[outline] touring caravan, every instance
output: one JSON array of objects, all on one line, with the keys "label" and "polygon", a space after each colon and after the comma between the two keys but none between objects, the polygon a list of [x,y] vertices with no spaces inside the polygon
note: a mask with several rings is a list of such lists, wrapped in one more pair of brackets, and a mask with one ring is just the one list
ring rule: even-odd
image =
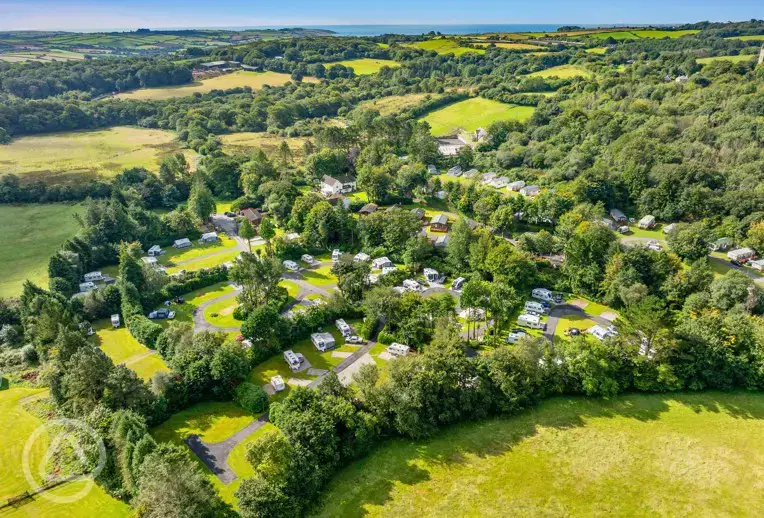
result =
[{"label": "touring caravan", "polygon": [[546,324],[543,323],[538,315],[525,314],[521,314],[516,321],[519,326],[535,329],[542,329],[542,330],[546,328]]}]

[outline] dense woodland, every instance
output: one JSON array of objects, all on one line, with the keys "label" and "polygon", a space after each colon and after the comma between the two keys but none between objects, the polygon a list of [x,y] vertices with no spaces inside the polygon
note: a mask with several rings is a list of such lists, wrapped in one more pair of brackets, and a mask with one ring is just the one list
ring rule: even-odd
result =
[{"label": "dense woodland", "polygon": [[[246,381],[251,368],[337,318],[364,317],[363,336],[408,344],[419,353],[393,362],[384,377],[375,366],[363,366],[353,389],[344,388],[332,374],[315,390],[297,388],[269,410],[277,430],[253,442],[247,456],[256,473],[238,490],[240,516],[275,518],[307,515],[334,472],[390,437],[426,438],[450,423],[516,413],[546,397],[563,394],[609,397],[628,391],[764,389],[764,290],[739,270],[715,277],[708,260],[708,242],[724,236],[764,254],[764,68],[752,62],[697,64],[696,58],[755,52],[757,44],[721,37],[764,32],[764,23],[702,24],[699,37],[622,42],[604,56],[571,49],[543,57],[491,48],[485,54],[441,55],[395,45],[383,50],[372,40],[319,38],[260,43],[215,51],[214,56],[296,74],[294,83],[255,92],[243,89],[164,101],[87,100],[80,92],[98,93],[88,65],[10,65],[0,68],[0,137],[127,124],[176,130],[181,141],[204,156],[194,174],[182,155],[168,157],[157,172],[129,169],[107,184],[65,188],[23,183],[8,174],[0,180],[0,202],[89,198],[79,234],[50,259],[48,287],[26,284],[21,298],[0,302],[0,370],[39,370],[60,413],[98,425],[111,459],[99,481],[110,493],[132,503],[142,516],[234,516],[184,450],[155,442],[147,430],[198,401],[234,400],[256,414],[269,406],[261,388]],[[243,253],[237,264],[170,279],[141,264],[142,249],[181,237],[196,237],[215,208],[215,198],[236,199],[231,208],[256,207],[268,214],[259,234],[268,242],[264,253]],[[619,334],[599,343],[579,337],[555,343],[531,337],[508,347],[502,334],[529,290],[539,285],[592,298],[620,311],[625,319]],[[279,286],[283,260],[336,249],[388,257],[406,268],[368,286],[368,265],[343,259],[333,268],[340,292],[325,304],[288,319],[282,315],[287,291]],[[474,95],[537,107],[530,120],[493,123],[487,140],[451,159],[441,157],[427,125],[416,118],[439,106]],[[165,329],[143,315],[162,300],[228,279],[244,287],[237,312],[253,348],[245,349],[221,333],[194,333],[190,324],[174,323]],[[396,207],[356,219],[357,204],[332,206],[311,189],[324,174],[354,174],[371,201],[388,207],[445,192],[445,204],[459,215],[445,249],[420,236],[420,223],[409,210]],[[140,343],[159,351],[172,370],[145,384],[86,340],[80,324],[120,312]],[[455,300],[449,295],[426,297],[391,289],[427,265],[451,277],[466,276],[460,306],[483,309],[491,323],[482,344],[465,343],[454,316]],[[654,214],[660,221],[679,223],[668,237],[668,252],[625,246],[601,220],[615,206],[632,215]],[[474,167],[542,186],[537,198],[509,197],[475,183],[444,183],[428,174],[427,165]],[[310,136],[299,166],[286,145],[276,154],[227,155],[217,136],[239,130]],[[299,81],[301,74],[319,75],[320,63],[363,56],[396,59],[402,67],[363,77],[340,73],[314,84]],[[360,101],[405,93],[445,94],[403,112],[385,116],[359,105]],[[161,64],[121,61],[98,64],[103,85],[136,80]],[[116,263],[120,281],[86,296],[72,298],[83,273]],[[522,75],[562,64],[576,64],[594,72],[593,78],[541,79]],[[300,235],[296,242],[275,237],[274,226]],[[559,269],[544,258],[552,254],[565,256]],[[688,82],[665,81],[665,76],[689,75]],[[465,354],[467,347],[481,349],[474,359]],[[341,116],[343,127],[322,122]],[[527,95],[553,91],[553,98]]]}]

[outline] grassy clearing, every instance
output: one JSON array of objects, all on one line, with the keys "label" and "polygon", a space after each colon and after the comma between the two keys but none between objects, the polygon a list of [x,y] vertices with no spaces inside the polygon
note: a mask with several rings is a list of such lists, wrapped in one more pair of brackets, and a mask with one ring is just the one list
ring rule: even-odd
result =
[{"label": "grassy clearing", "polygon": [[213,303],[204,310],[204,318],[210,323],[216,326],[229,328],[240,327],[243,321],[234,318],[234,311],[239,305],[238,301],[234,298],[230,298]]},{"label": "grassy clearing", "polygon": [[[3,446],[0,450],[0,501],[19,494],[29,489],[29,485],[25,478],[22,467],[23,452],[26,441],[34,431],[42,422],[23,408],[23,399],[43,394],[43,390],[17,387],[0,391],[0,437]],[[39,497],[27,500],[22,504],[0,510],[0,517],[67,517],[75,516],[88,518],[128,516],[130,511],[127,505],[109,496],[99,487],[95,486],[84,498],[72,504],[55,504]],[[31,466],[38,466],[46,452],[48,441],[44,435],[31,447],[29,460]],[[71,495],[80,491],[82,483],[68,483],[54,489],[52,493],[56,495]]]},{"label": "grassy clearing", "polygon": [[171,247],[164,249],[164,253],[158,258],[158,263],[165,266],[179,266],[183,264],[227,250],[234,249],[238,243],[227,235],[219,234],[219,242],[205,243],[193,242],[193,246],[183,249],[178,249]]},{"label": "grassy clearing", "polygon": [[315,286],[324,287],[336,285],[337,279],[331,272],[331,265],[327,265],[312,269],[306,270],[301,273],[303,280]]},{"label": "grassy clearing", "polygon": [[138,356],[146,353],[150,350],[140,343],[133,337],[125,326],[117,328],[112,327],[110,320],[103,320],[93,324],[93,328],[96,333],[93,337],[97,346],[116,364],[124,362],[132,357]]},{"label": "grassy clearing", "polygon": [[282,142],[286,142],[293,154],[296,164],[302,164],[304,159],[303,152],[304,143],[309,140],[307,137],[283,137],[265,132],[240,132],[220,136],[224,149],[228,153],[234,153],[249,154],[261,149],[270,157],[276,157]]},{"label": "grassy clearing", "polygon": [[153,353],[139,359],[125,361],[125,366],[134,371],[138,377],[149,383],[156,372],[169,372],[170,368],[166,364],[162,358],[158,353]]},{"label": "grassy clearing", "polygon": [[583,77],[587,78],[592,76],[593,74],[587,70],[581,67],[572,65],[561,65],[526,75],[529,77],[539,77],[544,78],[555,77],[562,78]]},{"label": "grassy clearing", "polygon": [[[185,302],[182,304],[172,304],[170,309],[176,312],[175,321],[191,323],[193,320],[193,312],[197,307],[203,303],[217,298],[234,291],[233,287],[226,283],[219,283],[214,285],[190,292],[182,296]],[[233,301],[236,299],[229,299]]]},{"label": "grassy clearing", "polygon": [[738,39],[744,41],[764,41],[764,34],[760,35],[753,35],[741,36],[726,38],[727,39]]},{"label": "grassy clearing", "polygon": [[[290,75],[276,72],[261,72],[240,71],[198,81],[185,85],[143,89],[118,94],[116,97],[121,99],[144,100],[160,100],[191,95],[198,93],[203,94],[216,90],[224,90],[247,87],[257,90],[266,85],[273,86],[281,86],[292,80]],[[305,82],[316,82],[315,78],[304,78]]]},{"label": "grassy clearing", "polygon": [[593,54],[604,54],[608,51],[606,47],[593,47],[595,48],[590,48],[585,51],[586,53]]},{"label": "grassy clearing", "polygon": [[443,96],[437,94],[419,93],[414,94],[398,95],[383,97],[362,102],[360,105],[367,108],[377,110],[380,114],[384,116],[398,113],[412,107],[416,106],[429,99],[437,99]]},{"label": "grassy clearing", "polygon": [[585,516],[710,515],[755,516],[764,504],[758,476],[764,469],[764,443],[759,439],[764,422],[764,396],[760,394],[728,393],[623,396],[609,401],[580,398],[556,398],[513,418],[497,419],[449,428],[430,441],[397,440],[388,442],[375,453],[345,469],[326,490],[316,516],[533,516],[548,515]]},{"label": "grassy clearing", "polygon": [[374,74],[380,71],[381,68],[386,66],[392,68],[400,67],[400,64],[392,60],[365,58],[362,59],[348,60],[326,63],[324,64],[327,69],[334,65],[342,65],[346,67],[352,68],[356,75],[365,75]]},{"label": "grassy clearing", "polygon": [[492,46],[492,45],[499,48],[513,50],[537,50],[544,47],[536,45],[527,44],[523,43],[475,43],[475,45],[486,48]]},{"label": "grassy clearing", "polygon": [[431,133],[436,136],[448,135],[458,131],[474,132],[479,127],[487,128],[493,122],[512,119],[524,121],[530,117],[534,111],[534,107],[511,105],[479,97],[475,97],[449,105],[425,115],[423,119],[431,125]]},{"label": "grassy clearing", "polygon": [[411,47],[429,51],[434,51],[440,54],[453,54],[457,57],[470,52],[482,54],[485,53],[485,49],[479,48],[473,48],[461,47],[458,42],[450,39],[442,38],[437,38],[405,45]]},{"label": "grassy clearing", "polygon": [[31,204],[15,206],[5,205],[0,206],[0,219],[3,223],[0,227],[0,264],[2,268],[0,275],[0,297],[19,296],[24,281],[28,279],[42,287],[47,288],[47,270],[49,257],[68,239],[76,234],[78,227],[73,215],[82,211],[82,205],[50,204]]},{"label": "grassy clearing", "polygon": [[656,39],[669,38],[673,39],[685,36],[697,34],[700,30],[679,30],[675,31],[665,30],[626,30],[622,31],[615,31],[597,32],[589,35],[598,39],[604,39],[611,38],[616,40],[643,39]]},{"label": "grassy clearing", "polygon": [[158,441],[182,444],[184,439],[192,434],[197,434],[204,442],[214,443],[221,442],[247,426],[254,419],[253,415],[232,402],[203,402],[192,406],[187,409],[172,415],[168,420],[152,430],[152,436]]},{"label": "grassy clearing", "polygon": [[719,56],[695,59],[698,64],[705,65],[718,61],[729,61],[735,63],[752,61],[758,58],[758,55],[749,54],[747,55],[741,55]]},{"label": "grassy clearing", "polygon": [[[78,181],[95,177],[112,177],[127,168],[142,167],[156,171],[165,156],[182,151],[176,140],[176,135],[169,131],[132,127],[114,127],[105,130],[68,132],[15,138],[10,144],[0,146],[0,168],[3,172],[19,175],[23,181],[42,180],[52,183],[62,183]],[[190,151],[184,151],[188,159],[194,154]]]}]

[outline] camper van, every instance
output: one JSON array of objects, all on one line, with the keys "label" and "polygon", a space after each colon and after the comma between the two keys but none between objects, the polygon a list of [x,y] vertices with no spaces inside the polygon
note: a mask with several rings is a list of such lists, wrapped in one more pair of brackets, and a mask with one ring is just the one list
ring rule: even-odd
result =
[{"label": "camper van", "polygon": [[535,314],[540,315],[545,313],[547,309],[542,303],[535,301],[526,301],[524,307],[526,313]]},{"label": "camper van", "polygon": [[334,249],[332,253],[332,262],[334,263],[338,262],[342,254],[342,252],[338,249]]},{"label": "camper van", "polygon": [[300,368],[303,361],[304,361],[304,357],[295,353],[291,350],[286,350],[283,354],[285,360],[289,366],[292,371],[298,371]]},{"label": "camper van", "polygon": [[395,356],[405,356],[410,352],[410,347],[406,345],[394,342],[387,347],[387,351],[390,355]]},{"label": "camper van", "polygon": [[553,301],[554,297],[552,291],[545,288],[536,288],[532,290],[532,297],[536,299],[544,301],[549,302]]},{"label": "camper van", "polygon": [[111,316],[111,323],[114,328],[119,328],[121,324],[119,314],[114,314],[112,315]]},{"label": "camper van", "polygon": [[345,319],[339,319],[335,321],[335,324],[337,328],[342,334],[342,335],[346,337],[352,334],[352,331],[350,327],[344,320]]},{"label": "camper van", "polygon": [[542,322],[538,315],[532,315],[525,313],[527,314],[522,314],[518,317],[517,322],[518,326],[527,327],[533,329],[542,329],[542,330],[546,328],[546,324]]},{"label": "camper van", "polygon": [[453,291],[457,291],[461,290],[463,286],[465,281],[465,277],[458,277],[452,282],[451,289]]},{"label": "camper van", "polygon": [[435,269],[429,268],[425,268],[423,273],[426,279],[429,283],[436,283],[440,281],[440,275]]}]

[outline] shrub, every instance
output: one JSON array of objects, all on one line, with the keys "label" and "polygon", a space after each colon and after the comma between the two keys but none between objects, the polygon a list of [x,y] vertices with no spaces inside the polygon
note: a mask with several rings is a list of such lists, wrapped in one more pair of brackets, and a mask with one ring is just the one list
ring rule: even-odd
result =
[{"label": "shrub", "polygon": [[384,345],[388,345],[394,342],[395,340],[394,336],[391,334],[383,330],[379,332],[378,338],[378,342],[384,344]]},{"label": "shrub", "polygon": [[235,391],[235,401],[244,409],[254,414],[265,412],[268,408],[268,396],[264,389],[257,385],[248,382],[244,382],[237,387]]},{"label": "shrub", "polygon": [[21,356],[24,362],[28,365],[35,364],[38,360],[38,355],[36,350],[33,345],[27,343],[21,350]]},{"label": "shrub", "polygon": [[136,340],[147,347],[153,349],[159,336],[163,330],[162,326],[150,320],[146,317],[142,315],[133,315],[127,319],[127,327],[129,331]]}]

